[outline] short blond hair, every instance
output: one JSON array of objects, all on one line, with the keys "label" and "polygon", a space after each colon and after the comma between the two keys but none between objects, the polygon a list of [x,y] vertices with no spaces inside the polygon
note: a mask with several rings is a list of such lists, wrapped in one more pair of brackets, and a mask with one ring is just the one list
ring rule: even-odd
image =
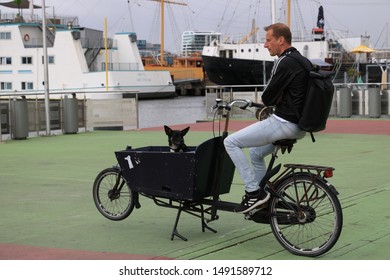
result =
[{"label": "short blond hair", "polygon": [[288,44],[291,44],[292,40],[292,36],[290,28],[285,24],[281,23],[277,23],[264,27],[264,30],[267,31],[272,30],[273,32],[273,36],[277,38],[281,37],[285,37],[284,38]]}]

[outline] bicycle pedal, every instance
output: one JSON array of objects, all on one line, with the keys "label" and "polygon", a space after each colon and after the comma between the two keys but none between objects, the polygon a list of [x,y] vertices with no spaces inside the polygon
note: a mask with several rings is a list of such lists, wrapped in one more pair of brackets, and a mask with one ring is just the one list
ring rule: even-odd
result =
[{"label": "bicycle pedal", "polygon": [[252,220],[251,216],[247,214],[244,216],[245,221],[246,220],[250,220],[248,221]]}]

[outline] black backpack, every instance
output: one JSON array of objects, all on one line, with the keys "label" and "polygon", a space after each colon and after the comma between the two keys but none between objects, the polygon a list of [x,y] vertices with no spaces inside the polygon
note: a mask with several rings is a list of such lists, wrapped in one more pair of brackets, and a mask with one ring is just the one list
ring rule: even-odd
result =
[{"label": "black backpack", "polygon": [[[313,66],[310,70],[304,62],[293,56],[288,56],[294,58],[305,70],[309,72],[308,86],[302,111],[300,112],[294,107],[297,116],[299,120],[298,124],[301,130],[311,133],[312,142],[316,142],[312,132],[321,131],[325,129],[330,110],[332,103],[334,92],[334,87],[332,79],[334,72],[321,70],[317,67]],[[293,104],[292,101],[289,103]]]}]

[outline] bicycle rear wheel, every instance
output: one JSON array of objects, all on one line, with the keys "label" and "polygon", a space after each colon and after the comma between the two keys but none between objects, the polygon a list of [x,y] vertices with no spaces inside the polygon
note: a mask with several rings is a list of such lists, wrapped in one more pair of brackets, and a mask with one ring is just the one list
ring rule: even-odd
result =
[{"label": "bicycle rear wheel", "polygon": [[121,175],[120,168],[115,167],[105,169],[98,174],[93,185],[93,200],[99,212],[108,219],[117,221],[125,219],[130,215],[134,208],[134,194],[126,183],[125,178]]},{"label": "bicycle rear wheel", "polygon": [[314,257],[325,253],[331,249],[337,241],[341,233],[343,220],[341,206],[336,194],[332,192],[325,180],[319,179],[313,179],[313,175],[306,173],[302,173],[290,176],[279,182],[275,188],[276,193],[285,200],[280,199],[276,196],[272,196],[269,202],[270,220],[270,224],[274,235],[281,245],[290,252],[297,255]]}]

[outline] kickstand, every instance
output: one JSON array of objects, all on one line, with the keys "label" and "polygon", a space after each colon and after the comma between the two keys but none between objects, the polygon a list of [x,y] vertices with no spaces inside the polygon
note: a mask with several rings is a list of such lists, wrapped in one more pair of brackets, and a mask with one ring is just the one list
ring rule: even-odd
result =
[{"label": "kickstand", "polygon": [[215,233],[217,233],[217,231],[210,227],[209,227],[205,221],[204,213],[204,209],[203,205],[199,205],[201,206],[201,218],[202,232],[205,232],[205,229],[207,229],[212,232]]},{"label": "kickstand", "polygon": [[[173,240],[175,236],[176,236],[183,240],[184,241],[188,241],[188,239],[182,235],[178,233],[177,227],[179,222],[180,216],[183,211],[187,213],[197,217],[201,219],[201,222],[202,232],[205,232],[205,228],[214,233],[217,233],[217,231],[207,225],[206,220],[204,214],[204,208],[202,204],[200,205],[200,209],[195,207],[194,207],[191,212],[191,207],[188,207],[190,208],[186,210],[186,206],[182,204],[180,204],[175,221],[171,236],[171,240]],[[195,212],[199,212],[202,214],[200,215],[196,214]]]},{"label": "kickstand", "polygon": [[174,238],[174,236],[176,236],[183,240],[184,241],[188,241],[188,239],[183,236],[182,235],[178,233],[177,228],[178,223],[182,210],[182,206],[181,206],[178,211],[175,222],[171,236],[171,240],[175,239]]}]

